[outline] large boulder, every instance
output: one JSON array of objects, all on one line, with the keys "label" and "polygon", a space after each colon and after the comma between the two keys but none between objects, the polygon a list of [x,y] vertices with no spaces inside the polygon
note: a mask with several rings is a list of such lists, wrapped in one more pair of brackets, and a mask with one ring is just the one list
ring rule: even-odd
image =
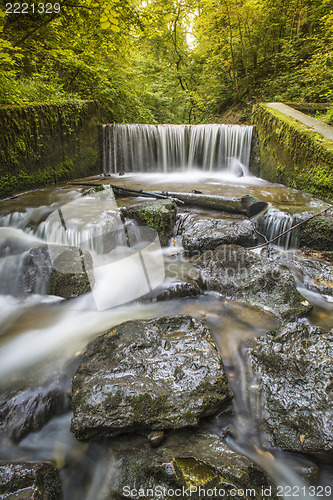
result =
[{"label": "large boulder", "polygon": [[60,500],[62,496],[61,486],[56,468],[50,463],[0,463],[0,497],[3,499],[10,499],[35,500],[39,499],[48,500]]},{"label": "large boulder", "polygon": [[201,417],[212,415],[221,409],[230,396],[222,361],[208,330],[202,323],[189,316],[161,317],[148,321],[128,321],[105,333],[89,344],[81,364],[73,380],[72,399],[74,414],[71,427],[77,439],[89,439],[116,435],[120,433],[152,429],[157,430],[174,429],[196,425]]},{"label": "large boulder", "polygon": [[[122,444],[117,450],[117,445],[113,443],[113,451],[116,455],[118,464],[117,473],[112,485],[112,492],[108,498],[122,498],[126,497],[131,499],[146,498],[147,489],[152,489],[155,494],[148,497],[161,498],[165,500],[190,497],[194,500],[204,499],[233,498],[239,499],[250,498],[264,499],[263,490],[267,491],[271,484],[266,474],[252,461],[234,450],[224,441],[217,436],[206,432],[194,432],[188,431],[175,431],[169,435],[163,445],[156,450],[152,450],[147,444],[141,443],[135,447]],[[273,486],[269,498],[276,499],[276,491]]]},{"label": "large boulder", "polygon": [[127,206],[124,210],[126,217],[130,219],[134,219],[139,225],[147,226],[157,231],[162,246],[167,245],[170,238],[171,238],[176,219],[177,209],[177,205],[173,200],[167,199],[166,200],[160,199],[155,200],[151,200]]},{"label": "large boulder", "polygon": [[260,307],[271,312],[278,317],[289,321],[305,315],[310,311],[311,307],[297,289],[293,278],[287,267],[265,257],[257,255],[242,247],[234,245],[221,245],[212,251],[208,251],[193,260],[194,264],[199,267],[202,281],[208,289],[217,292],[226,298],[246,303],[250,305]]},{"label": "large boulder", "polygon": [[205,218],[195,215],[189,215],[184,221],[182,225],[182,243],[187,254],[192,255],[198,255],[208,250],[213,250],[223,244],[235,244],[246,247],[256,246],[258,240],[256,234],[250,221],[246,220],[230,220]]},{"label": "large boulder", "polygon": [[258,378],[263,401],[261,417],[264,428],[269,435],[272,442],[285,450],[321,455],[333,452],[333,408],[332,404],[333,386],[333,341],[332,332],[327,332],[317,327],[313,327],[307,324],[298,322],[285,325],[281,327],[276,331],[250,341],[248,347],[251,364],[254,375]]}]

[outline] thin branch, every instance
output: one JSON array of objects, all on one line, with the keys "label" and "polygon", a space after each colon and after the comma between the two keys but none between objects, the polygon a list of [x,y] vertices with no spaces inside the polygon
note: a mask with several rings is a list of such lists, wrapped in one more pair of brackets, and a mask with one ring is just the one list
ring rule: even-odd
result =
[{"label": "thin branch", "polygon": [[333,209],[333,205],[332,205],[327,208],[317,213],[298,223],[287,230],[284,231],[277,236],[270,240],[260,245],[253,247],[249,247],[249,250],[256,249],[264,247],[277,240],[282,236],[292,231],[296,228],[314,218],[332,209]]}]

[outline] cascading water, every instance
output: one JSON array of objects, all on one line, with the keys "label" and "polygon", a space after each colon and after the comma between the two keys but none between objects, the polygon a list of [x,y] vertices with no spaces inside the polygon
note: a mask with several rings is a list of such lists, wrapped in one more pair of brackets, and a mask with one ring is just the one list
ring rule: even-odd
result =
[{"label": "cascading water", "polygon": [[[286,231],[292,228],[297,222],[296,216],[291,215],[288,213],[272,208],[270,208],[267,212],[259,217],[256,222],[256,226],[259,232],[264,235],[267,239],[269,241]],[[274,244],[286,249],[292,248],[293,249],[298,247],[298,236],[297,229],[286,233],[275,241]]]},{"label": "cascading water", "polygon": [[248,172],[250,155],[252,132],[252,126],[209,124],[211,125],[135,125],[131,124],[117,125],[110,124],[102,126],[103,158],[103,167],[104,173],[114,173],[123,171],[144,172],[149,171],[166,173],[178,170],[189,170],[194,168],[209,171],[235,171],[242,175]]},{"label": "cascading water", "polygon": [[[261,406],[256,383],[247,372],[246,359],[241,356],[238,346],[241,341],[275,328],[275,322],[260,311],[230,303],[208,293],[195,299],[191,298],[143,303],[133,301],[143,295],[141,291],[132,289],[146,280],[143,263],[147,259],[146,269],[156,281],[160,280],[159,272],[163,266],[154,241],[149,239],[147,248],[142,246],[140,230],[136,226],[125,228],[115,209],[115,201],[107,189],[103,200],[103,191],[83,197],[76,186],[77,192],[64,204],[60,188],[55,188],[61,200],[50,206],[34,204],[25,211],[20,211],[20,200],[14,200],[9,216],[7,208],[0,219],[0,323],[2,330],[0,360],[0,391],[13,380],[27,379],[27,393],[22,393],[22,416],[27,411],[26,394],[32,402],[42,393],[38,387],[40,383],[39,372],[44,372],[43,384],[48,377],[57,378],[58,365],[68,363],[63,358],[71,358],[99,333],[130,319],[147,318],[166,315],[188,314],[208,322],[223,355],[234,397],[234,424],[236,437],[233,444],[260,464],[278,484],[302,486],[293,472],[266,451],[255,417]],[[209,172],[221,169],[232,169],[232,165],[238,162],[247,167],[251,132],[251,128],[214,125],[202,126],[104,126],[104,150],[105,172],[121,170],[158,171],[170,172],[179,169],[201,168]],[[71,412],[52,419],[37,432],[28,432],[23,441],[16,443],[0,439],[1,458],[9,460],[54,460],[62,470],[65,500],[90,500],[110,498],[107,491],[113,486],[103,468],[109,469],[113,465],[103,455],[99,442],[92,444],[88,449],[74,439],[69,430]],[[39,266],[39,257],[43,260],[44,248],[53,246],[77,246],[91,252],[98,281],[96,290],[69,301],[47,295],[45,266]],[[287,214],[272,210],[263,215],[260,229],[269,239],[290,227],[294,222],[286,218]],[[174,267],[178,261],[178,278],[182,276],[180,270],[190,265],[190,261],[177,253],[176,246],[163,251],[170,252],[169,273],[174,279]],[[216,181],[205,184],[207,189],[218,190],[235,189],[230,195],[239,194],[243,181],[226,186],[216,175]],[[25,265],[32,255],[34,259],[34,274],[25,275]],[[274,197],[273,187],[258,181],[258,197],[271,189]],[[29,376],[38,378],[37,387],[29,385]],[[246,189],[258,180],[246,178]],[[201,184],[195,184],[191,176],[191,186],[200,189]],[[111,139],[116,145],[124,141],[121,147],[115,150]],[[279,244],[294,245],[293,239]],[[127,242],[134,240],[133,248],[129,248]],[[28,293],[21,297],[22,288]],[[82,473],[77,481],[78,469]],[[85,488],[78,484],[81,479]]]}]

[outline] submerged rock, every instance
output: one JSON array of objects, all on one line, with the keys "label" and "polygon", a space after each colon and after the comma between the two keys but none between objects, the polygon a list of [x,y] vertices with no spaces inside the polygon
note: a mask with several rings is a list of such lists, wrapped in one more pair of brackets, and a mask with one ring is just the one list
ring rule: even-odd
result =
[{"label": "submerged rock", "polygon": [[2,463],[0,466],[0,495],[2,499],[17,498],[24,500],[34,500],[38,499],[49,500],[58,500],[62,498],[61,486],[56,468],[50,463]]},{"label": "submerged rock", "polygon": [[223,244],[235,244],[247,247],[254,246],[259,242],[250,221],[246,220],[230,220],[203,218],[195,215],[190,215],[184,221],[182,227],[182,242],[186,252],[190,255],[198,255],[208,250],[213,250],[217,247]]},{"label": "submerged rock", "polygon": [[201,289],[197,283],[193,281],[186,281],[176,280],[178,281],[173,281],[167,284],[165,288],[163,289],[158,288],[154,290],[152,294],[152,298],[154,298],[158,301],[170,300],[178,298],[191,297],[199,295],[201,293]]},{"label": "submerged rock", "polygon": [[72,399],[74,414],[71,428],[78,439],[90,439],[143,430],[165,430],[197,425],[200,418],[211,415],[219,411],[230,397],[227,381],[222,361],[208,330],[202,323],[188,316],[161,317],[148,321],[128,321],[105,333],[89,344],[83,360],[73,380]]},{"label": "submerged rock", "polygon": [[268,310],[281,319],[290,320],[306,315],[312,307],[297,290],[293,277],[287,267],[272,260],[255,254],[239,246],[233,245],[221,245],[212,251],[208,251],[193,261],[195,265],[199,267],[202,281],[208,289],[217,292],[226,298],[242,302]]},{"label": "submerged rock", "polygon": [[271,333],[259,338],[253,339],[248,343],[248,351],[253,372],[260,382],[260,389],[263,400],[261,419],[265,430],[269,433],[271,441],[285,450],[319,455],[332,454],[333,448],[333,409],[332,405],[333,387],[333,340],[332,333],[303,323],[290,323]]},{"label": "submerged rock", "polygon": [[22,380],[19,388],[13,389],[3,390],[0,396],[0,434],[5,435],[14,442],[18,442],[31,432],[39,431],[52,417],[62,414],[71,409],[71,403],[68,395],[71,384],[71,380],[80,362],[80,358],[72,358],[65,366],[62,370],[57,373],[52,375],[43,382],[38,385],[35,382],[27,380],[26,387],[22,387]]},{"label": "submerged rock", "polygon": [[177,209],[176,203],[172,200],[167,199],[165,200],[157,199],[159,200],[147,201],[132,205],[127,206],[124,211],[127,218],[133,219],[137,222],[139,226],[142,225],[147,226],[157,231],[162,246],[166,246],[172,234],[176,219]]},{"label": "submerged rock", "polygon": [[[117,446],[113,444],[118,462],[117,473],[114,480],[109,498],[121,498],[125,496],[133,500],[139,498],[141,489],[141,498],[160,498],[164,500],[179,498],[187,498],[191,490],[190,498],[195,500],[213,498],[251,498],[264,499],[262,488],[268,488],[271,484],[266,474],[254,462],[230,448],[228,444],[217,436],[206,432],[194,432],[187,430],[171,433],[158,449],[152,450],[149,445],[142,443],[134,449],[129,442],[127,446],[122,445],[117,451]],[[273,486],[270,498],[277,498]],[[154,490],[149,495],[145,494],[148,488]]]}]

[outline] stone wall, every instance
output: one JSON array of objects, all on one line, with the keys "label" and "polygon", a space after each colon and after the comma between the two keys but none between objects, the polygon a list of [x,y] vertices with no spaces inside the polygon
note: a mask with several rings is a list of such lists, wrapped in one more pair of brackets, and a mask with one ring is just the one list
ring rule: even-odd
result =
[{"label": "stone wall", "polygon": [[256,126],[256,132],[259,141],[260,155],[253,159],[250,166],[251,172],[267,180],[279,183],[327,198],[333,198],[333,142],[325,138],[305,125],[264,104],[257,104],[253,110],[253,122]]},{"label": "stone wall", "polygon": [[96,101],[83,101],[81,102],[69,102],[62,104],[32,104],[20,106],[0,106],[0,198],[29,188],[38,187],[56,182],[94,174],[100,172],[98,140],[98,126],[101,121],[101,109]]}]

